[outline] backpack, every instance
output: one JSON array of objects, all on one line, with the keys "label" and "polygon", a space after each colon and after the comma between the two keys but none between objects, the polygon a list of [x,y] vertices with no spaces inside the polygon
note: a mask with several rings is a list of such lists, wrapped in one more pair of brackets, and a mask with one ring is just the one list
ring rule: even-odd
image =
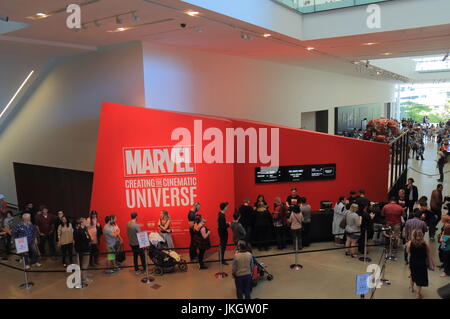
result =
[{"label": "backpack", "polygon": [[347,213],[345,213],[345,214],[339,225],[339,226],[341,229],[345,229],[347,225],[347,219],[346,221],[347,215]]}]

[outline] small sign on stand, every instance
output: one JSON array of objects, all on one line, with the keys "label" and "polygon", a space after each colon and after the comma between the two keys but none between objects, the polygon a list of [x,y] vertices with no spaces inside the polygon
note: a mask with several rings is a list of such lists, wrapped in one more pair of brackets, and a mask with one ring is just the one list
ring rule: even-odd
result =
[{"label": "small sign on stand", "polygon": [[369,273],[364,273],[356,276],[356,295],[361,297],[361,299],[364,299],[366,294],[367,294],[370,292],[369,283],[368,285],[369,277],[373,274]]},{"label": "small sign on stand", "polygon": [[[16,253],[19,254],[25,254],[29,252],[28,242],[27,237],[22,237],[20,238],[16,238],[15,241]],[[27,273],[26,269],[26,265],[25,256],[22,256],[23,262],[24,271],[25,283],[21,284],[18,288],[26,289],[30,289],[34,284],[33,282],[29,282]]]},{"label": "small sign on stand", "polygon": [[149,283],[154,281],[155,280],[153,277],[149,276],[148,267],[148,248],[150,244],[148,233],[144,231],[145,232],[140,232],[136,234],[138,240],[139,246],[140,249],[144,249],[145,253],[145,263],[146,277],[142,278],[141,281],[143,283]]}]

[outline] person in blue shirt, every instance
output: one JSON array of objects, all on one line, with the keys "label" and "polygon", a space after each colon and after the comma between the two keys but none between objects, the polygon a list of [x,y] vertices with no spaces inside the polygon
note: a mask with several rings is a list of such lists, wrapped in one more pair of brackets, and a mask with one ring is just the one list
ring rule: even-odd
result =
[{"label": "person in blue shirt", "polygon": [[20,238],[27,237],[27,240],[29,252],[24,255],[25,261],[25,265],[26,263],[25,269],[30,269],[30,264],[35,267],[40,267],[41,265],[39,262],[39,253],[37,247],[37,233],[35,227],[31,222],[31,216],[28,212],[22,215],[22,221],[17,226],[13,228],[12,233],[12,237],[15,239]]}]

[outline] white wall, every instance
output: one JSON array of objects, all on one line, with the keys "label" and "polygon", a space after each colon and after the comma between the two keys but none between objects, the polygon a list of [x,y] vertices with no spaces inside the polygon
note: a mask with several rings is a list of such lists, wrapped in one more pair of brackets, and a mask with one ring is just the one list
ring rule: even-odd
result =
[{"label": "white wall", "polygon": [[389,102],[394,100],[394,83],[367,79],[264,61],[205,52],[144,43],[144,69],[146,100],[146,105],[153,108],[262,121],[294,127],[300,127],[301,112],[329,110],[329,132],[334,134],[334,107],[339,106]]},{"label": "white wall", "polygon": [[0,135],[0,193],[5,194],[9,202],[16,203],[13,162],[17,162],[81,170],[93,171],[100,109],[102,101],[109,101],[139,106],[143,106],[145,101],[143,82],[142,47],[140,43],[131,43],[123,46],[101,50],[97,52],[64,59],[56,65],[23,105],[17,105],[17,112],[8,122]]}]

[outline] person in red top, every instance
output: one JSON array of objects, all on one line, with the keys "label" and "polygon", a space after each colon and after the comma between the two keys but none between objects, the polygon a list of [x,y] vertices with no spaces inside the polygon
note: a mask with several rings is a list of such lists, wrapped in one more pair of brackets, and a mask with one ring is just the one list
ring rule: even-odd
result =
[{"label": "person in red top", "polygon": [[398,204],[395,197],[391,197],[390,203],[385,205],[380,213],[385,217],[387,226],[391,227],[395,237],[395,241],[393,243],[395,249],[398,245],[398,240],[400,237],[401,230],[402,218],[405,214],[403,207]]},{"label": "person in red top", "polygon": [[39,249],[41,254],[45,255],[45,247],[47,241],[48,243],[51,256],[54,256],[55,251],[54,226],[54,215],[50,214],[48,208],[45,206],[41,206],[40,209],[41,213],[36,218],[36,228],[39,235]]}]

